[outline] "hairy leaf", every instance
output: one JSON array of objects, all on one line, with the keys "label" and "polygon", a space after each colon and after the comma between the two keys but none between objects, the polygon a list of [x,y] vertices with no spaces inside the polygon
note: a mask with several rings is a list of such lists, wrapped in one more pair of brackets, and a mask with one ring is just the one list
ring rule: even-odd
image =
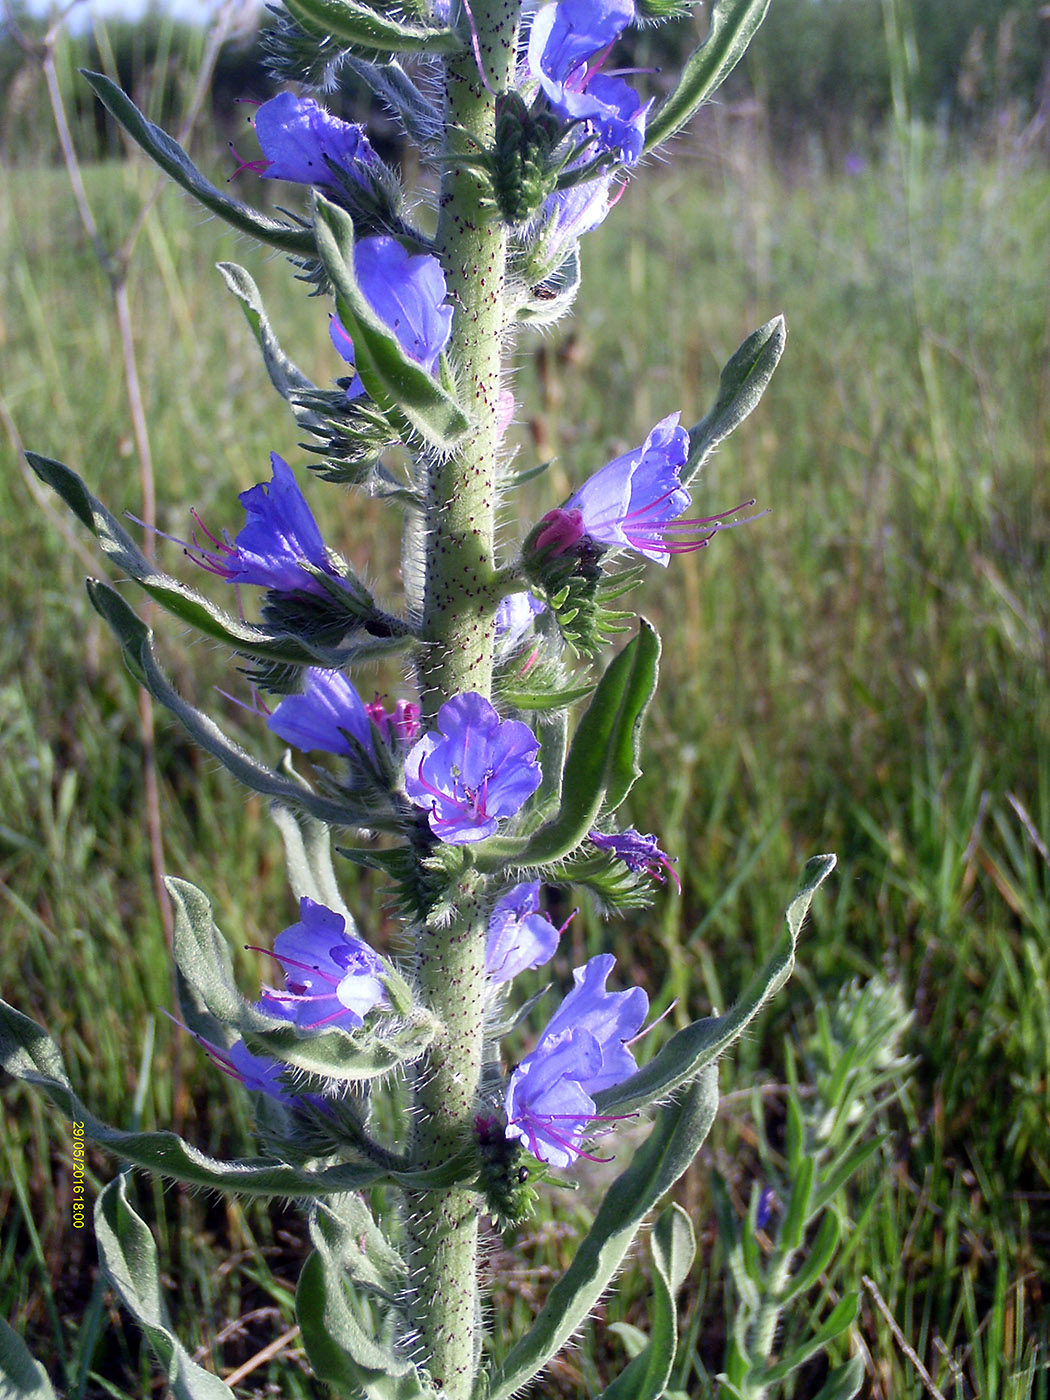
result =
[{"label": "hairy leaf", "polygon": [[462,40],[450,29],[405,24],[354,0],[286,0],[286,8],[298,22],[364,51],[367,57],[385,57],[400,54],[435,54],[456,52],[463,48]]},{"label": "hairy leaf", "polygon": [[688,487],[716,446],[730,434],[755,408],[766,388],[783,352],[787,334],[784,317],[778,316],[753,332],[733,354],[722,370],[715,404],[704,418],[689,432],[689,457],[681,472],[682,484]]},{"label": "hairy leaf", "polygon": [[260,348],[270,381],[279,394],[287,400],[295,391],[312,391],[316,386],[297,367],[282,350],[272,329],[256,284],[247,271],[236,263],[220,262],[217,267],[228,287],[241,304],[246,320]]},{"label": "hairy leaf", "polygon": [[6,1400],[55,1400],[55,1394],[43,1365],[33,1357],[26,1345],[14,1330],[0,1317],[0,1395]]}]

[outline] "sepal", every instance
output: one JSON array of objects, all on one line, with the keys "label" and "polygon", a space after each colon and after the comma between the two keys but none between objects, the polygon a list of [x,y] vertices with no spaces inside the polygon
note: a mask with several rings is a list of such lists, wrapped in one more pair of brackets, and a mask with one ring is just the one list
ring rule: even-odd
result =
[{"label": "sepal", "polygon": [[437,451],[450,451],[469,429],[469,421],[455,400],[420,364],[409,358],[395,337],[376,314],[358,284],[354,268],[354,229],[350,217],[340,208],[316,194],[315,229],[318,250],[336,293],[339,318],[354,342],[355,367],[369,395],[384,413],[401,422]]},{"label": "sepal", "polygon": [[721,373],[716,401],[706,416],[689,433],[689,456],[681,471],[682,486],[690,484],[713,451],[755,408],[768,384],[784,350],[787,332],[783,316],[777,316],[749,335],[726,364]]},{"label": "sepal", "polygon": [[126,1177],[122,1175],[111,1182],[98,1197],[93,1215],[101,1265],[107,1280],[144,1333],[154,1354],[164,1371],[175,1400],[234,1400],[234,1392],[217,1376],[196,1364],[171,1330],[162,1291],[156,1248],[151,1232],[126,1199]]},{"label": "sepal", "polygon": [[520,293],[515,312],[517,319],[536,327],[552,325],[571,310],[581,283],[581,261],[578,247],[574,247],[553,268],[545,265],[534,257],[522,256],[519,270],[525,281],[525,290]]},{"label": "sepal", "polygon": [[770,0],[716,0],[704,41],[688,58],[677,86],[648,122],[644,150],[650,152],[682,128],[725,79],[743,55],[766,13]]},{"label": "sepal", "polygon": [[84,77],[108,111],[160,168],[208,209],[234,227],[281,251],[300,258],[312,258],[315,254],[313,235],[307,226],[276,220],[235,199],[212,184],[193,164],[181,146],[142,114],[120,87],[105,75],[81,70]]}]

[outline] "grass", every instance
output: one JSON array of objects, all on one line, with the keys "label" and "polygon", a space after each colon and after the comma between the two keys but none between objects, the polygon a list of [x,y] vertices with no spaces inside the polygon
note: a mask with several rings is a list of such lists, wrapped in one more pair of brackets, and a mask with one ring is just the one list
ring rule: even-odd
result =
[{"label": "grass", "polygon": [[[1050,237],[1050,179],[1044,171],[949,158],[931,147],[906,190],[891,158],[851,181],[808,170],[779,174],[752,152],[645,174],[585,249],[585,282],[574,321],[547,339],[523,336],[517,386],[523,463],[556,457],[540,500],[548,504],[678,406],[691,423],[707,408],[723,361],[752,327],[783,310],[791,331],[787,355],[758,411],[716,455],[694,497],[705,515],[754,495],[772,514],[650,574],[638,600],[664,633],[663,680],[629,816],[679,854],[683,896],[607,929],[589,915],[573,925],[571,958],[607,945],[680,1020],[726,1005],[773,938],[803,859],[836,849],[841,864],[807,926],[798,976],[721,1073],[727,1103],[683,1195],[700,1234],[701,1262],[682,1299],[686,1343],[675,1382],[691,1396],[713,1395],[729,1309],[708,1174],[716,1166],[741,1210],[761,1169],[755,1126],[777,1142],[778,1096],[745,1092],[785,1075],[785,1039],[804,1044],[819,1000],[878,971],[900,982],[916,1015],[906,1048],[916,1063],[906,1096],[879,1116],[888,1144],[839,1205],[854,1227],[812,1308],[857,1288],[872,1397],[926,1394],[910,1348],[946,1396],[1045,1397],[1050,1235],[1050,735],[1047,730],[1050,333],[1045,254]],[[249,1107],[155,1012],[171,1004],[170,969],[149,880],[133,685],[83,593],[87,543],[52,502],[36,500],[8,437],[0,483],[0,713],[6,758],[0,773],[0,983],[7,997],[55,1031],[82,1096],[112,1122],[172,1123],[210,1151],[243,1151],[251,1139]],[[165,530],[184,535],[189,507],[236,529],[235,493],[263,477],[271,447],[300,462],[295,433],[212,266],[231,257],[250,267],[288,351],[321,383],[337,373],[320,310],[274,261],[167,192],[134,259],[131,287]],[[9,170],[1,207],[3,407],[25,445],[74,465],[113,509],[138,508],[133,450],[107,293],[57,170]],[[132,1330],[98,1286],[91,1242],[69,1228],[69,1129],[21,1089],[6,1086],[0,1137],[0,1310],[27,1334],[72,1397],[147,1393],[150,1371]],[[207,1199],[140,1181],[137,1202],[155,1226],[171,1307],[185,1341],[227,1374],[286,1327],[305,1231],[291,1212]],[[293,918],[276,837],[262,803],[241,793],[162,718],[158,738],[169,869],[209,890],[233,945],[264,942]],[[559,1200],[491,1257],[500,1315],[519,1328],[533,1312],[588,1206]],[[398,541],[374,504],[315,485],[310,494],[334,541],[372,581],[392,578]],[[231,683],[227,657],[161,621],[163,653],[183,692],[226,712],[223,723],[259,748],[252,720],[213,696]],[[550,1394],[596,1395],[620,1345],[602,1324],[552,1370]],[[135,166],[89,169],[89,187],[112,235],[126,227],[150,179]],[[246,1393],[314,1394],[292,1345],[246,1379]],[[394,933],[377,882],[349,869],[345,891],[379,945]],[[599,1320],[644,1323],[647,1288],[641,1255]],[[113,1166],[93,1155],[93,1190]],[[243,954],[246,987],[260,970]],[[816,1370],[795,1391],[816,1392]]]}]

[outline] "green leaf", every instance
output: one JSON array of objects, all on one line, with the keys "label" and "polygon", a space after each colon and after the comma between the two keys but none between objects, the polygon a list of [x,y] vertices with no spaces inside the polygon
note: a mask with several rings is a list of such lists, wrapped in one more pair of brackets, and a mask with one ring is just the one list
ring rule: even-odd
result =
[{"label": "green leaf", "polygon": [[399,418],[436,450],[449,452],[471,427],[461,408],[424,368],[408,357],[398,341],[378,316],[358,285],[354,269],[354,233],[352,220],[342,209],[317,195],[315,207],[315,228],[318,250],[336,291],[339,316],[354,342],[355,367],[369,395],[387,415]]},{"label": "green leaf", "polygon": [[[89,492],[81,478],[64,464],[28,451],[25,456],[36,475],[56,492],[82,523],[92,531],[106,556],[167,611],[214,640],[221,641],[248,657],[290,664],[338,669],[349,661],[401,649],[405,640],[399,637],[371,640],[363,645],[332,647],[313,644],[294,634],[253,625],[222,610],[193,589],[157,569],[106,507]],[[348,631],[357,619],[347,612]]]},{"label": "green leaf", "polygon": [[381,1182],[396,1181],[415,1190],[448,1184],[440,1172],[393,1171],[374,1164],[341,1164],[308,1171],[262,1158],[227,1161],[214,1159],[169,1131],[129,1132],[104,1124],[89,1111],[72,1089],[60,1052],[46,1031],[9,1005],[0,1000],[0,1064],[10,1075],[41,1090],[68,1120],[83,1124],[85,1136],[124,1160],[168,1178],[210,1188],[236,1191],[246,1195],[300,1197],[359,1190]]},{"label": "green leaf", "polygon": [[107,109],[159,167],[207,208],[224,219],[232,226],[283,252],[299,257],[317,257],[312,233],[309,229],[274,219],[233,198],[210,182],[193,164],[184,150],[170,136],[144,116],[116,83],[102,74],[81,70],[82,74]]},{"label": "green leaf", "polygon": [[56,1400],[54,1391],[43,1365],[34,1358],[20,1336],[0,1317],[0,1395],[5,1400]]},{"label": "green leaf", "polygon": [[793,1179],[787,1207],[782,1223],[777,1242],[780,1248],[790,1254],[800,1247],[806,1226],[810,1218],[810,1207],[816,1171],[816,1161],[812,1156],[803,1158]]},{"label": "green leaf", "polygon": [[774,1365],[762,1371],[760,1379],[762,1384],[771,1385],[783,1380],[804,1364],[807,1360],[825,1347],[852,1326],[859,1312],[860,1304],[859,1295],[851,1294],[841,1299],[821,1327],[814,1334]]},{"label": "green leaf", "polygon": [[838,1218],[833,1211],[826,1211],[823,1216],[815,1237],[808,1248],[805,1260],[777,1297],[778,1305],[783,1306],[813,1287],[830,1263],[840,1240],[840,1226]]},{"label": "green leaf", "polygon": [[287,0],[286,9],[300,24],[366,52],[366,56],[391,56],[401,53],[422,54],[458,53],[464,46],[462,40],[450,29],[403,24],[355,0]]},{"label": "green leaf", "polygon": [[563,859],[585,839],[603,809],[612,811],[622,803],[639,775],[638,758],[643,722],[656,687],[660,652],[660,637],[646,619],[639,619],[639,633],[619,652],[602,676],[578,725],[563,770],[560,808],[555,817],[524,842],[495,837],[477,846],[475,860],[479,870],[500,868],[508,858],[521,865],[539,865]]},{"label": "green leaf", "polygon": [[126,1308],[143,1330],[177,1400],[234,1400],[234,1393],[219,1377],[197,1365],[170,1329],[160,1281],[156,1247],[150,1231],[128,1202],[125,1192],[126,1180],[122,1174],[105,1188],[96,1202],[94,1221],[101,1265],[110,1283]]},{"label": "green leaf", "polygon": [[219,262],[217,267],[231,292],[240,302],[249,326],[260,348],[271,383],[280,395],[287,400],[294,392],[315,390],[316,386],[297,367],[282,350],[268,320],[260,293],[254,281],[245,269],[232,262]]},{"label": "green leaf", "polygon": [[765,966],[754,976],[738,1002],[727,1015],[696,1021],[672,1037],[650,1062],[620,1085],[600,1092],[595,1098],[598,1114],[629,1111],[662,1099],[715,1060],[738,1039],[763,1006],[784,984],[793,970],[796,944],[801,926],[816,891],[834,868],[836,861],[834,855],[820,855],[806,863],[802,886],[786,911],[786,930]]},{"label": "green leaf", "polygon": [[651,151],[681,129],[731,72],[742,56],[765,15],[770,0],[717,0],[711,16],[708,32],[703,43],[691,54],[684,67],[678,85],[647,124],[645,151]]},{"label": "green leaf", "polygon": [[844,1364],[831,1370],[823,1386],[813,1400],[852,1400],[859,1394],[864,1383],[866,1373],[863,1355],[857,1354]]},{"label": "green leaf", "polygon": [[[503,1362],[474,1392],[478,1400],[508,1400],[545,1366],[579,1328],[617,1272],[643,1219],[687,1168],[710,1130],[718,1104],[716,1065],[711,1065],[684,1091],[679,1100],[660,1108],[646,1142],[633,1155],[631,1162],[607,1191],[589,1232],[578,1247],[571,1264],[554,1286],[529,1332],[514,1345]],[[668,1268],[677,1275],[684,1252],[678,1243]]]},{"label": "green leaf", "polygon": [[174,956],[180,971],[207,1009],[218,1020],[241,1035],[249,1049],[316,1076],[360,1083],[389,1073],[400,1066],[419,1059],[434,1036],[434,1025],[421,1017],[408,1021],[391,1017],[384,1027],[382,1013],[370,1017],[366,1025],[353,1032],[335,1029],[306,1032],[282,1019],[265,1015],[241,997],[236,988],[228,945],[215,925],[210,902],[200,890],[184,880],[169,879],[165,882],[175,907]]},{"label": "green leaf", "polygon": [[347,933],[355,937],[359,936],[356,922],[343,900],[334,871],[331,850],[331,833],[328,824],[306,813],[294,811],[279,801],[271,803],[270,814],[280,833],[284,844],[286,867],[290,885],[297,900],[307,897],[339,914],[345,921]]},{"label": "green leaf", "polygon": [[787,332],[784,317],[778,316],[753,332],[740,346],[723,368],[715,403],[706,416],[689,433],[689,455],[680,475],[683,486],[689,485],[717,445],[729,435],[755,408],[766,388],[784,350]]},{"label": "green leaf", "polygon": [[653,1288],[650,1316],[651,1333],[648,1344],[602,1394],[599,1400],[660,1400],[670,1379],[677,1348],[677,1312],[675,1299],[692,1265],[696,1249],[693,1227],[685,1211],[675,1203],[661,1216],[654,1228],[650,1244],[653,1264]]}]

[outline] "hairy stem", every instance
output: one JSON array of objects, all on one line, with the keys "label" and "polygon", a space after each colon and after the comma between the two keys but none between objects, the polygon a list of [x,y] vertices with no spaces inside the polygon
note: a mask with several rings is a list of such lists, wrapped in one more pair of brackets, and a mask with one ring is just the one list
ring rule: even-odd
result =
[{"label": "hairy stem", "polygon": [[[449,351],[464,406],[475,424],[463,449],[430,465],[426,509],[427,538],[421,686],[423,713],[432,718],[446,699],[467,691],[490,694],[494,627],[494,531],[498,438],[497,406],[501,383],[506,232],[495,215],[483,176],[455,159],[492,146],[495,129],[495,91],[504,89],[513,61],[520,0],[482,0],[468,13],[477,46],[445,63],[446,157],[436,242],[456,314]],[[428,926],[419,932],[417,967],[420,993],[442,1028],[421,1071],[415,1090],[415,1158],[433,1166],[455,1154],[472,1132],[480,1076],[485,999],[484,952],[485,926],[480,892],[469,880],[457,892],[457,916],[448,926]],[[409,1201],[411,1263],[417,1291],[416,1320],[428,1369],[452,1400],[465,1400],[471,1391],[479,1353],[476,1295],[478,1201],[472,1190],[419,1193]]]}]

